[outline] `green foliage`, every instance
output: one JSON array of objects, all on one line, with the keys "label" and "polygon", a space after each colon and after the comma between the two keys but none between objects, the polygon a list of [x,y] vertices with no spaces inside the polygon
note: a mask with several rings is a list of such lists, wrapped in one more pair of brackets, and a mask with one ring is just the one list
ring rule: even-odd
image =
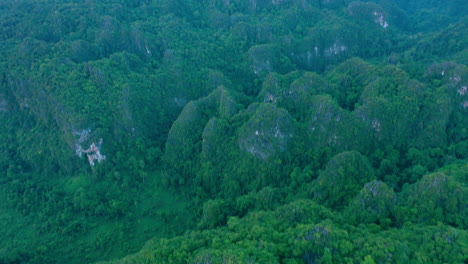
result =
[{"label": "green foliage", "polygon": [[118,263],[456,263],[466,262],[468,121],[467,14],[464,1],[366,1],[314,0],[304,1],[234,0],[76,1],[0,0],[0,125],[0,238],[0,263],[88,263],[113,259]]},{"label": "green foliage", "polygon": [[290,140],[294,135],[295,131],[294,126],[294,121],[287,111],[276,107],[271,104],[264,103],[258,106],[251,118],[239,129],[239,146],[243,151],[251,153],[254,156],[263,160],[267,159],[271,156],[285,151],[288,147]]},{"label": "green foliage", "polygon": [[312,196],[327,205],[333,208],[340,208],[346,205],[350,199],[356,195],[365,183],[372,181],[375,177],[374,172],[367,159],[356,151],[344,152],[337,155],[329,161],[325,169],[313,183],[311,188]]},{"label": "green foliage", "polygon": [[[194,231],[177,238],[150,241],[139,253],[111,263],[191,263],[197,261],[211,261],[216,262],[228,260],[234,263],[305,263],[313,261],[321,263],[333,262],[344,263],[379,263],[392,262],[399,263],[433,261],[438,263],[451,262],[457,263],[463,260],[466,249],[467,234],[465,230],[452,228],[441,225],[436,226],[410,225],[378,232],[369,232],[373,228],[363,226],[356,228],[336,225],[329,220],[323,220],[333,215],[327,210],[311,201],[303,200],[279,208],[274,211],[256,211],[241,219],[232,216],[229,220],[226,227],[210,230],[200,231]],[[279,212],[282,216],[285,212],[296,214],[302,212],[308,214],[313,213],[313,217],[293,218],[277,218]],[[443,254],[444,250],[450,254]]]},{"label": "green foliage", "polygon": [[379,181],[372,181],[365,184],[363,188],[358,195],[355,196],[346,209],[345,215],[350,223],[358,224],[361,223],[374,223],[378,224],[384,228],[387,228],[390,221],[393,215],[397,201],[397,198],[393,190],[384,183]]},{"label": "green foliage", "polygon": [[209,200],[203,204],[203,214],[199,224],[200,229],[211,229],[218,226],[222,225],[226,223],[226,217],[228,214],[229,209],[225,201],[221,200]]},{"label": "green foliage", "polygon": [[464,201],[467,199],[468,191],[465,185],[442,173],[433,173],[425,176],[415,184],[404,189],[402,193],[404,201],[402,203],[410,208],[414,208],[417,212],[415,216],[409,215],[407,217],[415,217],[415,222],[430,223],[435,224],[441,222],[462,228],[465,228],[467,224],[468,214],[466,207],[464,205]]}]

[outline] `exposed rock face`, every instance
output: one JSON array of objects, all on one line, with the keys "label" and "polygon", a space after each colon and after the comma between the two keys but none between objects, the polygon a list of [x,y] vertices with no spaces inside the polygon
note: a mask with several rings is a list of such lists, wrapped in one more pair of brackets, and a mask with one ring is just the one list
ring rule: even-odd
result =
[{"label": "exposed rock face", "polygon": [[355,149],[357,146],[360,149],[368,145],[364,123],[353,114],[343,109],[328,95],[319,95],[313,97],[311,101],[307,121],[308,137],[311,147],[318,149],[322,148],[326,146],[342,151],[349,149]]},{"label": "exposed rock face", "polygon": [[[393,192],[390,187],[388,187],[385,183],[375,180],[377,181],[373,181],[366,184],[361,192],[361,193],[365,193],[367,198],[371,197],[375,197],[384,196],[390,198],[394,198],[395,194]],[[374,199],[370,199],[366,200],[362,197],[363,199],[360,200],[361,204],[366,205],[367,203],[367,205],[371,202],[375,201]],[[384,209],[385,208],[381,208],[375,207],[376,210],[380,212],[380,211]]]},{"label": "exposed rock face", "polygon": [[382,7],[374,3],[369,2],[365,2],[353,1],[348,6],[348,10],[349,14],[358,18],[361,19],[373,22],[383,28],[388,28],[389,24],[387,20],[386,15],[383,10]]},{"label": "exposed rock face", "polygon": [[267,44],[252,46],[248,51],[249,62],[251,66],[252,73],[261,79],[265,78],[270,72],[279,72],[281,73],[288,72],[294,69],[294,68],[288,57],[285,56],[282,52],[276,45]]},{"label": "exposed rock face", "polygon": [[336,25],[331,29],[319,25],[311,29],[307,36],[290,47],[291,51],[289,54],[290,58],[303,69],[314,71],[323,71],[327,65],[328,65],[342,61],[352,53],[359,40],[355,40],[355,36],[349,34],[350,29],[348,25],[336,21]]},{"label": "exposed rock face", "polygon": [[97,145],[93,142],[88,149],[84,151],[86,153],[88,160],[89,164],[93,167],[95,164],[95,162],[93,161],[98,161],[96,162],[101,163],[104,159],[105,161],[106,156],[101,154],[100,149],[102,145],[102,140],[101,138],[99,142]]},{"label": "exposed rock face", "polygon": [[374,22],[379,24],[381,27],[386,28],[389,26],[389,25],[385,18],[383,13],[376,11],[375,11],[372,13],[374,17]]},{"label": "exposed rock face", "polygon": [[447,139],[447,125],[454,109],[459,108],[463,101],[458,92],[462,86],[458,86],[449,79],[454,77],[454,71],[448,70],[449,67],[440,67],[432,66],[428,74],[429,78],[436,78],[435,82],[447,82],[435,93],[428,85],[412,79],[406,73],[394,66],[389,66],[378,70],[362,90],[355,113],[366,125],[372,132],[372,137],[376,143],[400,147],[405,145],[423,147],[438,147],[444,145]]},{"label": "exposed rock face", "polygon": [[248,53],[250,58],[252,62],[252,69],[255,75],[260,77],[264,77],[270,72],[274,71],[274,67],[275,51],[271,45],[261,45],[257,46],[251,47]]},{"label": "exposed rock face", "polygon": [[86,150],[81,146],[89,141],[90,136],[91,132],[91,129],[83,129],[85,130],[75,131],[74,135],[80,137],[75,140],[75,152],[77,156],[81,158],[83,154],[86,154],[89,163],[91,167],[95,166],[95,160],[99,163],[106,159],[106,156],[101,153],[101,149],[103,142],[103,138],[99,139],[98,143],[92,142]]},{"label": "exposed rock face", "polygon": [[271,104],[265,103],[260,105],[251,118],[239,129],[239,146],[243,151],[248,152],[258,158],[265,160],[271,156],[286,151],[289,143],[295,132],[293,119],[286,110],[278,108]]},{"label": "exposed rock face", "polygon": [[84,153],[85,152],[82,146],[82,144],[86,142],[88,139],[91,132],[91,129],[85,129],[78,131],[74,131],[73,134],[79,138],[75,140],[75,152],[77,156],[82,157],[82,153]]},{"label": "exposed rock face", "polygon": [[287,88],[287,81],[284,76],[280,75],[276,73],[270,73],[264,80],[262,89],[259,95],[263,102],[268,103],[272,103],[274,104],[283,102],[288,93]]},{"label": "exposed rock face", "polygon": [[329,57],[337,55],[344,52],[349,48],[341,42],[343,41],[337,40],[331,45],[331,46],[324,49],[324,55],[327,57]]},{"label": "exposed rock face", "polygon": [[[453,105],[452,106],[456,108],[460,108],[464,110],[468,108],[468,68],[466,65],[458,64],[451,62],[442,62],[444,63],[436,64],[432,65],[427,71],[427,77],[430,78],[442,80],[445,84],[449,90],[451,97]],[[463,119],[468,123],[468,118]]]},{"label": "exposed rock face", "polygon": [[427,71],[427,76],[430,78],[441,79],[451,90],[451,91],[456,93],[462,97],[468,94],[466,92],[468,88],[468,68],[466,65],[458,64],[451,62],[443,62],[445,63],[436,64],[432,65]]},{"label": "exposed rock face", "polygon": [[340,133],[341,129],[341,125],[340,125],[343,121],[345,113],[336,103],[331,97],[327,96],[314,96],[308,127],[314,137],[319,141],[325,144],[338,144],[338,138],[339,136],[341,141]]},{"label": "exposed rock face", "polygon": [[303,119],[310,108],[313,96],[317,94],[330,92],[331,86],[319,75],[315,73],[307,72],[301,75],[294,73],[286,75],[282,75],[275,73],[271,73],[265,78],[262,89],[259,94],[260,100],[266,103],[272,103],[289,111],[297,119]]}]

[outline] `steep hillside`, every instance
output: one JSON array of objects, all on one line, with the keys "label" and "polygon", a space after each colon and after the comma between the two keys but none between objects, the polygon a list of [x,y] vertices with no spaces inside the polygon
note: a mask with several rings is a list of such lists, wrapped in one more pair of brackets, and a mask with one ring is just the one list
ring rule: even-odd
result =
[{"label": "steep hillside", "polygon": [[0,229],[0,263],[90,263],[119,259],[115,263],[346,263],[409,263],[466,263],[468,119],[468,9],[464,1],[381,0],[371,1],[329,0],[159,0],[105,1],[0,0],[0,197],[0,217],[5,224]]}]

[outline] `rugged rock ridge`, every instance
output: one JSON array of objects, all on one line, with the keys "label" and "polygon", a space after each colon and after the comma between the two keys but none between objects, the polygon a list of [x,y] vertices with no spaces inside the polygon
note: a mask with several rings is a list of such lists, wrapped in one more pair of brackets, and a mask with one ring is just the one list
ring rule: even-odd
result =
[{"label": "rugged rock ridge", "polygon": [[240,149],[253,155],[258,158],[265,160],[273,155],[286,151],[288,147],[288,144],[295,133],[295,125],[293,119],[286,110],[278,108],[272,104],[264,103],[259,105],[251,117],[239,130],[239,136],[238,140]]},{"label": "rugged rock ridge", "polygon": [[103,140],[101,137],[98,141],[98,143],[92,142],[86,150],[83,148],[83,144],[86,144],[90,139],[91,129],[85,129],[80,131],[74,131],[74,135],[75,135],[79,138],[75,140],[75,152],[77,156],[81,158],[85,153],[89,163],[91,167],[95,167],[95,161],[100,163],[106,159],[105,155],[101,154],[101,150],[103,142]]},{"label": "rugged rock ridge", "polygon": [[211,130],[217,130],[213,126],[217,124],[216,119],[211,119],[215,117],[228,120],[241,108],[227,90],[227,89],[221,86],[206,97],[195,101],[190,101],[184,108],[179,116],[170,129],[166,143],[165,160],[173,166],[180,167],[181,163],[191,164],[195,162],[196,158],[202,150],[202,146],[198,142],[203,142],[205,153],[210,150],[210,146],[215,145],[209,142],[209,138],[216,138],[208,136]]}]

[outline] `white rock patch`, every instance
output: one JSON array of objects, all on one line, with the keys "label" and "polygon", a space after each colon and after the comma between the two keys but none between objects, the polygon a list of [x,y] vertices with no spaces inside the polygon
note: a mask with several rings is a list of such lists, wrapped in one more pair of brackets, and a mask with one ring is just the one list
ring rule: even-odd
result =
[{"label": "white rock patch", "polygon": [[467,90],[467,86],[462,86],[458,91],[459,95],[461,95],[461,96],[465,95]]},{"label": "white rock patch", "polygon": [[146,51],[148,55],[151,55],[151,52],[147,45],[145,44]]},{"label": "white rock patch", "polygon": [[92,142],[88,149],[85,150],[82,146],[83,143],[89,138],[91,131],[91,129],[85,129],[81,130],[72,132],[75,133],[73,134],[79,137],[75,142],[75,152],[77,156],[81,158],[84,152],[87,156],[88,161],[91,167],[95,166],[95,160],[99,163],[106,159],[106,156],[101,154],[101,147],[103,142],[102,138],[100,139],[98,143]]},{"label": "white rock patch", "polygon": [[379,120],[375,119],[372,122],[372,127],[376,132],[380,132],[381,128],[381,122],[380,124]]},{"label": "white rock patch", "polygon": [[338,54],[343,52],[347,50],[348,48],[344,45],[338,42],[335,42],[333,45],[324,51],[325,56],[327,56],[338,55]]},{"label": "white rock patch", "polygon": [[389,25],[387,21],[385,21],[385,19],[382,13],[380,13],[376,11],[373,12],[374,18],[374,22],[378,23],[378,24],[384,28],[387,28]]},{"label": "white rock patch", "polygon": [[84,153],[85,152],[81,145],[81,144],[87,140],[91,131],[91,129],[84,129],[79,131],[75,131],[72,133],[76,136],[80,136],[79,137],[75,142],[75,152],[77,156],[82,157],[82,153]]},{"label": "white rock patch", "polygon": [[88,149],[84,151],[86,153],[90,166],[94,166],[96,161],[99,163],[106,159],[106,156],[101,154],[100,149],[103,140],[101,138],[97,146],[94,142],[93,142]]}]

